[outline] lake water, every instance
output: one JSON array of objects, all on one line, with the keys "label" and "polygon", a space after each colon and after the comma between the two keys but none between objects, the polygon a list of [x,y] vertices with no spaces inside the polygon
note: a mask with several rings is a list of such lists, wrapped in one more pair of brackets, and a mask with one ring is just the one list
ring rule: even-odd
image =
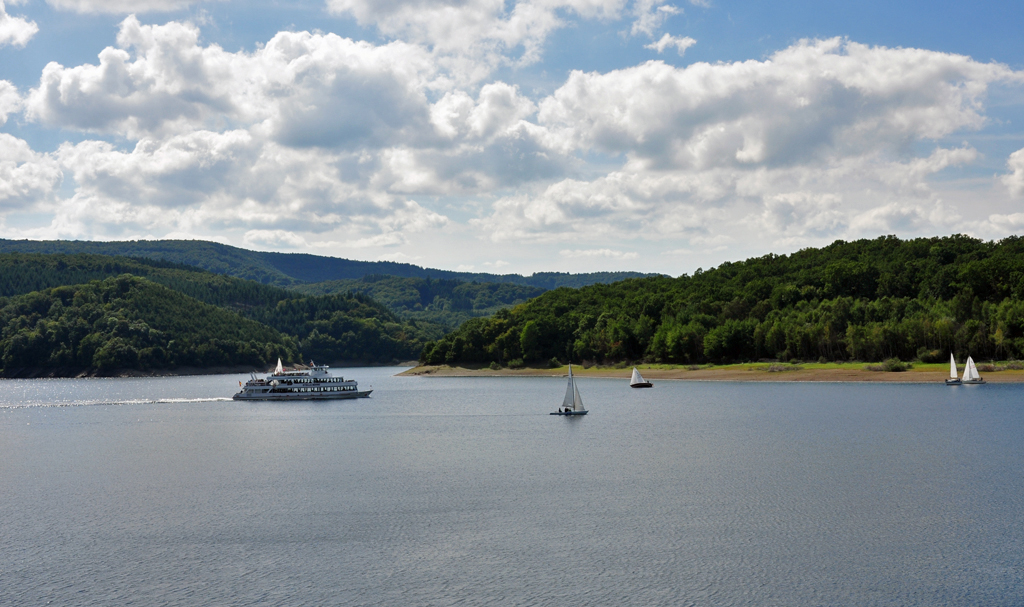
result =
[{"label": "lake water", "polygon": [[650,390],[630,390],[623,381],[582,378],[577,381],[590,414],[579,419],[549,416],[564,395],[564,378],[397,378],[395,368],[340,369],[375,390],[371,399],[312,403],[236,402],[228,400],[242,376],[135,379],[15,380],[0,381],[0,605],[608,605],[857,605],[1024,605],[1024,385],[979,386],[680,382],[660,381]]}]

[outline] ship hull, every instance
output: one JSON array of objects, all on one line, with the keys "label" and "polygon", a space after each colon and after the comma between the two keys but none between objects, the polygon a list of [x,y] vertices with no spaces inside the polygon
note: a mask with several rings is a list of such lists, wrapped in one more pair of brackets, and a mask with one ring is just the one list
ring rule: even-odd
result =
[{"label": "ship hull", "polygon": [[273,394],[259,394],[247,395],[243,393],[237,393],[233,396],[233,400],[258,400],[291,401],[328,400],[345,400],[359,398],[368,398],[373,390],[366,391],[356,391],[349,393],[295,393]]}]

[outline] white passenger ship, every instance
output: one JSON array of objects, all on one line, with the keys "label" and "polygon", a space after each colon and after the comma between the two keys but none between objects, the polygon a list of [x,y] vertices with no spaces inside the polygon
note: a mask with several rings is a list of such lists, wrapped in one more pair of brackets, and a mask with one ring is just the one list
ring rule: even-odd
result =
[{"label": "white passenger ship", "polygon": [[342,377],[330,375],[327,366],[311,364],[308,368],[285,370],[279,358],[275,371],[265,379],[254,376],[242,386],[241,390],[233,396],[233,400],[305,400],[368,398],[372,390],[360,391],[355,380],[346,380]]}]

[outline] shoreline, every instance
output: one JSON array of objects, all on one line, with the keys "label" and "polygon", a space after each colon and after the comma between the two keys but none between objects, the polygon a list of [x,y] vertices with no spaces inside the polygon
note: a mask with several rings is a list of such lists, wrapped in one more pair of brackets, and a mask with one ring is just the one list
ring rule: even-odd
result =
[{"label": "shoreline", "polygon": [[[827,364],[810,363],[783,370],[770,371],[769,368],[784,368],[790,365],[755,363],[694,368],[688,366],[654,365],[636,365],[645,379],[653,382],[666,380],[679,381],[807,382],[942,383],[949,377],[947,364],[926,364],[901,372],[873,371],[866,369],[867,363]],[[567,366],[548,368],[493,369],[480,365],[456,366],[439,365],[435,366],[418,366],[398,374],[396,376],[442,377],[565,377],[568,371]],[[593,366],[588,368],[574,365],[573,375],[579,377],[629,380],[633,367],[611,367]],[[1024,383],[1024,370],[983,371],[982,376],[986,383]]]}]

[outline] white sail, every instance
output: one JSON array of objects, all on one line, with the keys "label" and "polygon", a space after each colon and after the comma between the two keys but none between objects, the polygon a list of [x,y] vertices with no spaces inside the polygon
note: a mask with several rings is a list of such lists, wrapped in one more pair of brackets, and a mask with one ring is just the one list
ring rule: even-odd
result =
[{"label": "white sail", "polygon": [[633,367],[631,382],[630,381],[631,385],[635,384],[644,383],[645,380],[643,378],[636,367]]},{"label": "white sail", "polygon": [[281,359],[279,358],[277,362],[277,365],[275,371],[276,374],[280,374],[283,373],[283,365]]},{"label": "white sail", "polygon": [[956,368],[955,358],[951,352],[950,361],[950,379],[957,379],[958,375],[957,366]]},{"label": "white sail", "polygon": [[574,405],[574,382],[572,374],[571,364],[569,364],[569,370],[567,390],[561,406],[565,409],[571,409]]},{"label": "white sail", "polygon": [[969,356],[967,360],[965,372],[964,376],[964,380],[971,380],[971,381],[980,379],[980,375],[972,358]]},{"label": "white sail", "polygon": [[574,392],[573,411],[585,411],[578,389],[574,384],[573,388]]}]

